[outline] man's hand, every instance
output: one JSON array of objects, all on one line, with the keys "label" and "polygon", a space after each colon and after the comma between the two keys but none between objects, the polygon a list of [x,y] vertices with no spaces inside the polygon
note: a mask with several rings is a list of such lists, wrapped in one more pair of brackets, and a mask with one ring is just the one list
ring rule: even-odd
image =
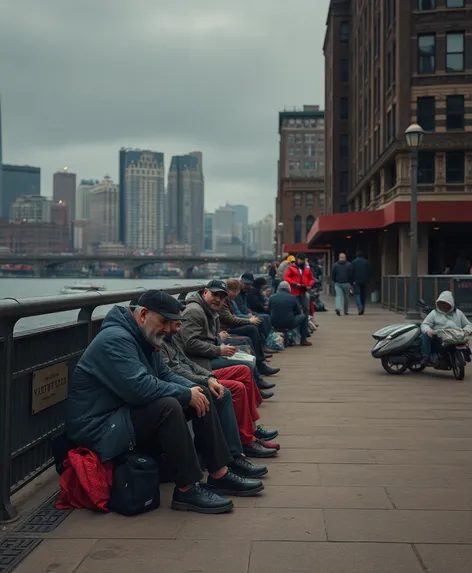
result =
[{"label": "man's hand", "polygon": [[230,334],[226,331],[221,331],[219,335],[220,337],[223,341],[229,338],[230,336]]},{"label": "man's hand", "polygon": [[219,399],[223,398],[224,390],[224,386],[219,383],[215,378],[210,378],[208,381],[208,387],[212,395]]},{"label": "man's hand", "polygon": [[210,405],[208,400],[205,396],[202,388],[198,386],[193,386],[195,387],[190,388],[192,395],[189,405],[195,409],[198,417],[204,416],[209,409]]},{"label": "man's hand", "polygon": [[222,357],[232,357],[236,352],[236,347],[222,344],[220,347],[221,351],[220,353]]},{"label": "man's hand", "polygon": [[432,329],[428,329],[426,332],[426,333],[429,337],[433,337],[434,333]]},{"label": "man's hand", "polygon": [[262,321],[259,317],[255,316],[251,316],[249,320],[251,324],[255,325],[259,325]]}]

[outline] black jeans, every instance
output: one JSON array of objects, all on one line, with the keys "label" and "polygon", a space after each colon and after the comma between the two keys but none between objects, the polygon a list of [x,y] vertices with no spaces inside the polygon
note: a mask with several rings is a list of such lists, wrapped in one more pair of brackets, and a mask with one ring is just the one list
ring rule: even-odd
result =
[{"label": "black jeans", "polygon": [[231,329],[230,333],[233,334],[247,337],[251,339],[252,345],[254,349],[257,362],[264,361],[265,357],[262,343],[260,335],[257,327],[253,325],[244,325]]},{"label": "black jeans", "polygon": [[[210,473],[217,471],[232,461],[232,457],[223,434],[216,409],[212,405],[206,415],[200,418],[196,415],[196,411],[190,407],[184,410],[177,400],[169,397],[156,400],[143,407],[131,409],[131,418],[135,433],[136,447],[157,455],[162,454],[172,469],[174,480],[177,487],[186,487],[202,479],[202,474],[196,450],[200,452]],[[187,419],[192,421],[195,438],[195,446],[187,424]],[[206,397],[212,402],[210,393],[208,389],[204,389]]]},{"label": "black jeans", "polygon": [[228,388],[224,388],[224,393],[222,398],[217,398],[212,396],[212,402],[217,412],[222,430],[230,452],[233,458],[239,457],[242,453],[242,447],[240,439],[238,426],[233,405],[231,392]]},{"label": "black jeans", "polygon": [[359,310],[363,310],[365,308],[367,293],[367,284],[365,283],[356,283],[354,286],[354,292],[356,303],[357,306]]}]

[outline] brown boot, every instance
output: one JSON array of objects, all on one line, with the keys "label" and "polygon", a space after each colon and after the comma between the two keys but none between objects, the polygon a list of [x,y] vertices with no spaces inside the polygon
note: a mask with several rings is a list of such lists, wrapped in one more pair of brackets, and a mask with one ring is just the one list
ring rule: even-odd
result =
[{"label": "brown boot", "polygon": [[304,347],[312,346],[312,343],[306,339],[302,339],[300,343],[300,346],[306,346]]}]

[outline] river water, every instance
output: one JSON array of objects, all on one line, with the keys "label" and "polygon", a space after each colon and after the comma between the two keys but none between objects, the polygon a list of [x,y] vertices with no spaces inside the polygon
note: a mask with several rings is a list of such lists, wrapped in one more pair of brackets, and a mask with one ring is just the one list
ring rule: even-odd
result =
[{"label": "river water", "polygon": [[[42,279],[30,278],[0,278],[0,299],[7,298],[13,298],[17,299],[34,297],[57,296],[69,296],[60,294],[60,290],[65,286],[74,284],[75,279],[65,278],[46,278]],[[98,282],[106,286],[107,291],[129,290],[140,287],[149,288],[159,288],[163,289],[178,286],[183,286],[202,283],[201,279],[175,279],[157,278],[135,279],[109,278],[111,279],[90,279],[90,282]],[[70,311],[22,319],[15,325],[15,332],[33,329],[77,320],[78,310]],[[112,306],[102,306],[95,309],[94,316],[103,316]]]}]

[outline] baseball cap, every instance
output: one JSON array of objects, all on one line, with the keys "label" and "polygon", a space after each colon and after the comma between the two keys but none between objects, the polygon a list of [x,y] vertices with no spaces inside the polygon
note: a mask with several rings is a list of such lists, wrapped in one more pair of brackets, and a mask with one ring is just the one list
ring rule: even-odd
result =
[{"label": "baseball cap", "polygon": [[255,284],[254,283],[254,277],[253,273],[247,272],[241,275],[240,279],[243,283],[251,285]]},{"label": "baseball cap", "polygon": [[157,313],[170,320],[182,320],[181,312],[182,308],[182,303],[163,290],[151,289],[143,293],[139,299],[137,304],[153,312]]},{"label": "baseball cap", "polygon": [[217,279],[213,279],[206,285],[206,289],[213,293],[223,292],[226,296],[228,293],[228,289],[225,281]]}]

